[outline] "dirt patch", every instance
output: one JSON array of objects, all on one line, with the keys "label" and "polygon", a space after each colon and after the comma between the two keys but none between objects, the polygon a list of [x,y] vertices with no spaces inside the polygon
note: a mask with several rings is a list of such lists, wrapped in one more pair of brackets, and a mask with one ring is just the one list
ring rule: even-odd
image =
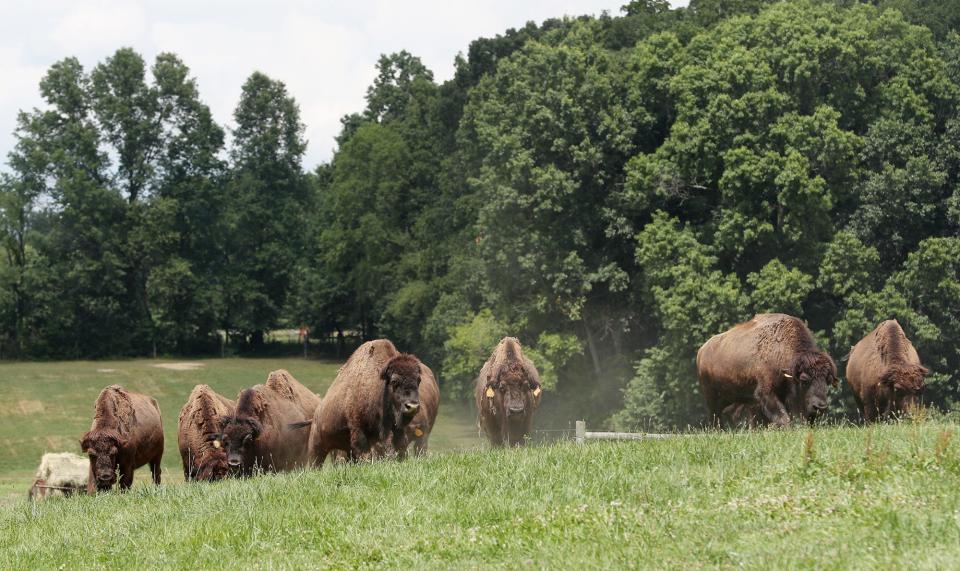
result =
[{"label": "dirt patch", "polygon": [[150,365],[153,367],[171,370],[182,371],[186,371],[199,369],[205,366],[201,363],[187,362],[178,362],[176,363],[165,363]]},{"label": "dirt patch", "polygon": [[44,412],[44,406],[41,401],[29,400],[20,400],[18,403],[18,409],[22,415],[28,415]]},{"label": "dirt patch", "polygon": [[100,373],[111,373],[116,371],[116,369],[106,368],[100,368],[96,370],[96,371]]}]

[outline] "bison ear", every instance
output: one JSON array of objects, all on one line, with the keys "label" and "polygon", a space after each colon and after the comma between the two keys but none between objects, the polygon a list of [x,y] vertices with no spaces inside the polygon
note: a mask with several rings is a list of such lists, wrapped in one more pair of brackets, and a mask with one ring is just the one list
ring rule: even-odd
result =
[{"label": "bison ear", "polygon": [[91,447],[92,443],[91,444],[90,432],[88,432],[83,434],[79,442],[81,449],[84,453],[88,453],[88,451]]},{"label": "bison ear", "polygon": [[117,447],[119,448],[123,448],[127,447],[129,443],[128,439],[122,436],[121,436],[117,438]]},{"label": "bison ear", "polygon": [[839,380],[835,375],[832,379],[831,384],[832,387],[836,389],[837,388],[839,388]]},{"label": "bison ear", "polygon": [[806,372],[805,372],[799,376],[799,380],[804,383],[810,382],[811,378]]},{"label": "bison ear", "polygon": [[921,366],[920,367],[921,372],[924,377],[930,376],[932,373],[928,368]]}]

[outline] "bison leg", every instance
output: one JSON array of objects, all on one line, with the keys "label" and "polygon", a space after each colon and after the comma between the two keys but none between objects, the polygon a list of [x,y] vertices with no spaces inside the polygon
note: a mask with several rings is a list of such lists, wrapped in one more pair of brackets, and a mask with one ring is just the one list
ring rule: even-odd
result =
[{"label": "bison leg", "polygon": [[428,450],[428,442],[429,434],[425,434],[423,437],[417,438],[414,442],[414,451],[416,456],[420,457],[425,456]]},{"label": "bison leg", "polygon": [[407,449],[409,445],[409,440],[404,429],[402,428],[398,430],[394,430],[392,437],[393,446],[397,454],[397,460],[401,461],[405,459],[407,454]]},{"label": "bison leg", "polygon": [[351,430],[350,441],[351,450],[350,451],[350,459],[355,462],[361,458],[370,448],[370,443],[363,431],[355,429]]},{"label": "bison leg", "polygon": [[153,481],[155,485],[160,485],[161,481],[161,456],[157,456],[156,458],[150,461],[150,468]]},{"label": "bison leg", "polygon": [[763,415],[772,423],[776,426],[780,427],[789,425],[790,420],[782,402],[771,392],[764,392],[756,395],[758,401]]},{"label": "bison leg", "polygon": [[121,466],[120,471],[121,473],[119,483],[120,491],[127,491],[132,485],[134,477],[134,470],[132,464],[126,464]]}]

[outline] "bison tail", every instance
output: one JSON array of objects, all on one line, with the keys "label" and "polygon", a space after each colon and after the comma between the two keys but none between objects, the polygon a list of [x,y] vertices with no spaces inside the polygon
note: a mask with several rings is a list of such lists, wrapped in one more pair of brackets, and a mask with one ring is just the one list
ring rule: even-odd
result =
[{"label": "bison tail", "polygon": [[293,430],[303,428],[312,425],[313,420],[306,420],[304,421],[289,423],[286,428]]}]

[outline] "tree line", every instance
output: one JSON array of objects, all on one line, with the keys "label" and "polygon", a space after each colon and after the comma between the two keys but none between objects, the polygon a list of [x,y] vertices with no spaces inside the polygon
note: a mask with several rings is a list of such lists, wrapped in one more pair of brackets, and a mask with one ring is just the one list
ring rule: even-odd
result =
[{"label": "tree line", "polygon": [[[44,108],[21,113],[0,191],[4,254],[0,271],[0,333],[4,354],[26,359],[214,352],[223,330],[254,352],[271,328],[309,325],[314,332],[390,338],[437,369],[445,394],[463,395],[491,349],[506,333],[519,337],[538,366],[555,407],[623,427],[693,425],[706,417],[693,365],[696,350],[706,339],[757,312],[778,311],[801,316],[837,360],[884,318],[897,317],[932,371],[927,398],[944,409],[960,399],[960,40],[954,30],[960,17],[951,0],[858,2],[700,0],[678,10],[659,0],[628,3],[618,15],[555,19],[474,41],[457,59],[453,79],[438,83],[419,58],[405,51],[381,57],[363,109],[343,118],[334,158],[310,172],[303,171],[304,136],[297,103],[282,83],[256,72],[243,85],[229,142],[200,96],[187,66],[173,54],[160,54],[150,68],[138,53],[123,48],[88,71],[71,57],[52,65],[40,85]],[[850,392],[834,394],[838,411]]]}]

